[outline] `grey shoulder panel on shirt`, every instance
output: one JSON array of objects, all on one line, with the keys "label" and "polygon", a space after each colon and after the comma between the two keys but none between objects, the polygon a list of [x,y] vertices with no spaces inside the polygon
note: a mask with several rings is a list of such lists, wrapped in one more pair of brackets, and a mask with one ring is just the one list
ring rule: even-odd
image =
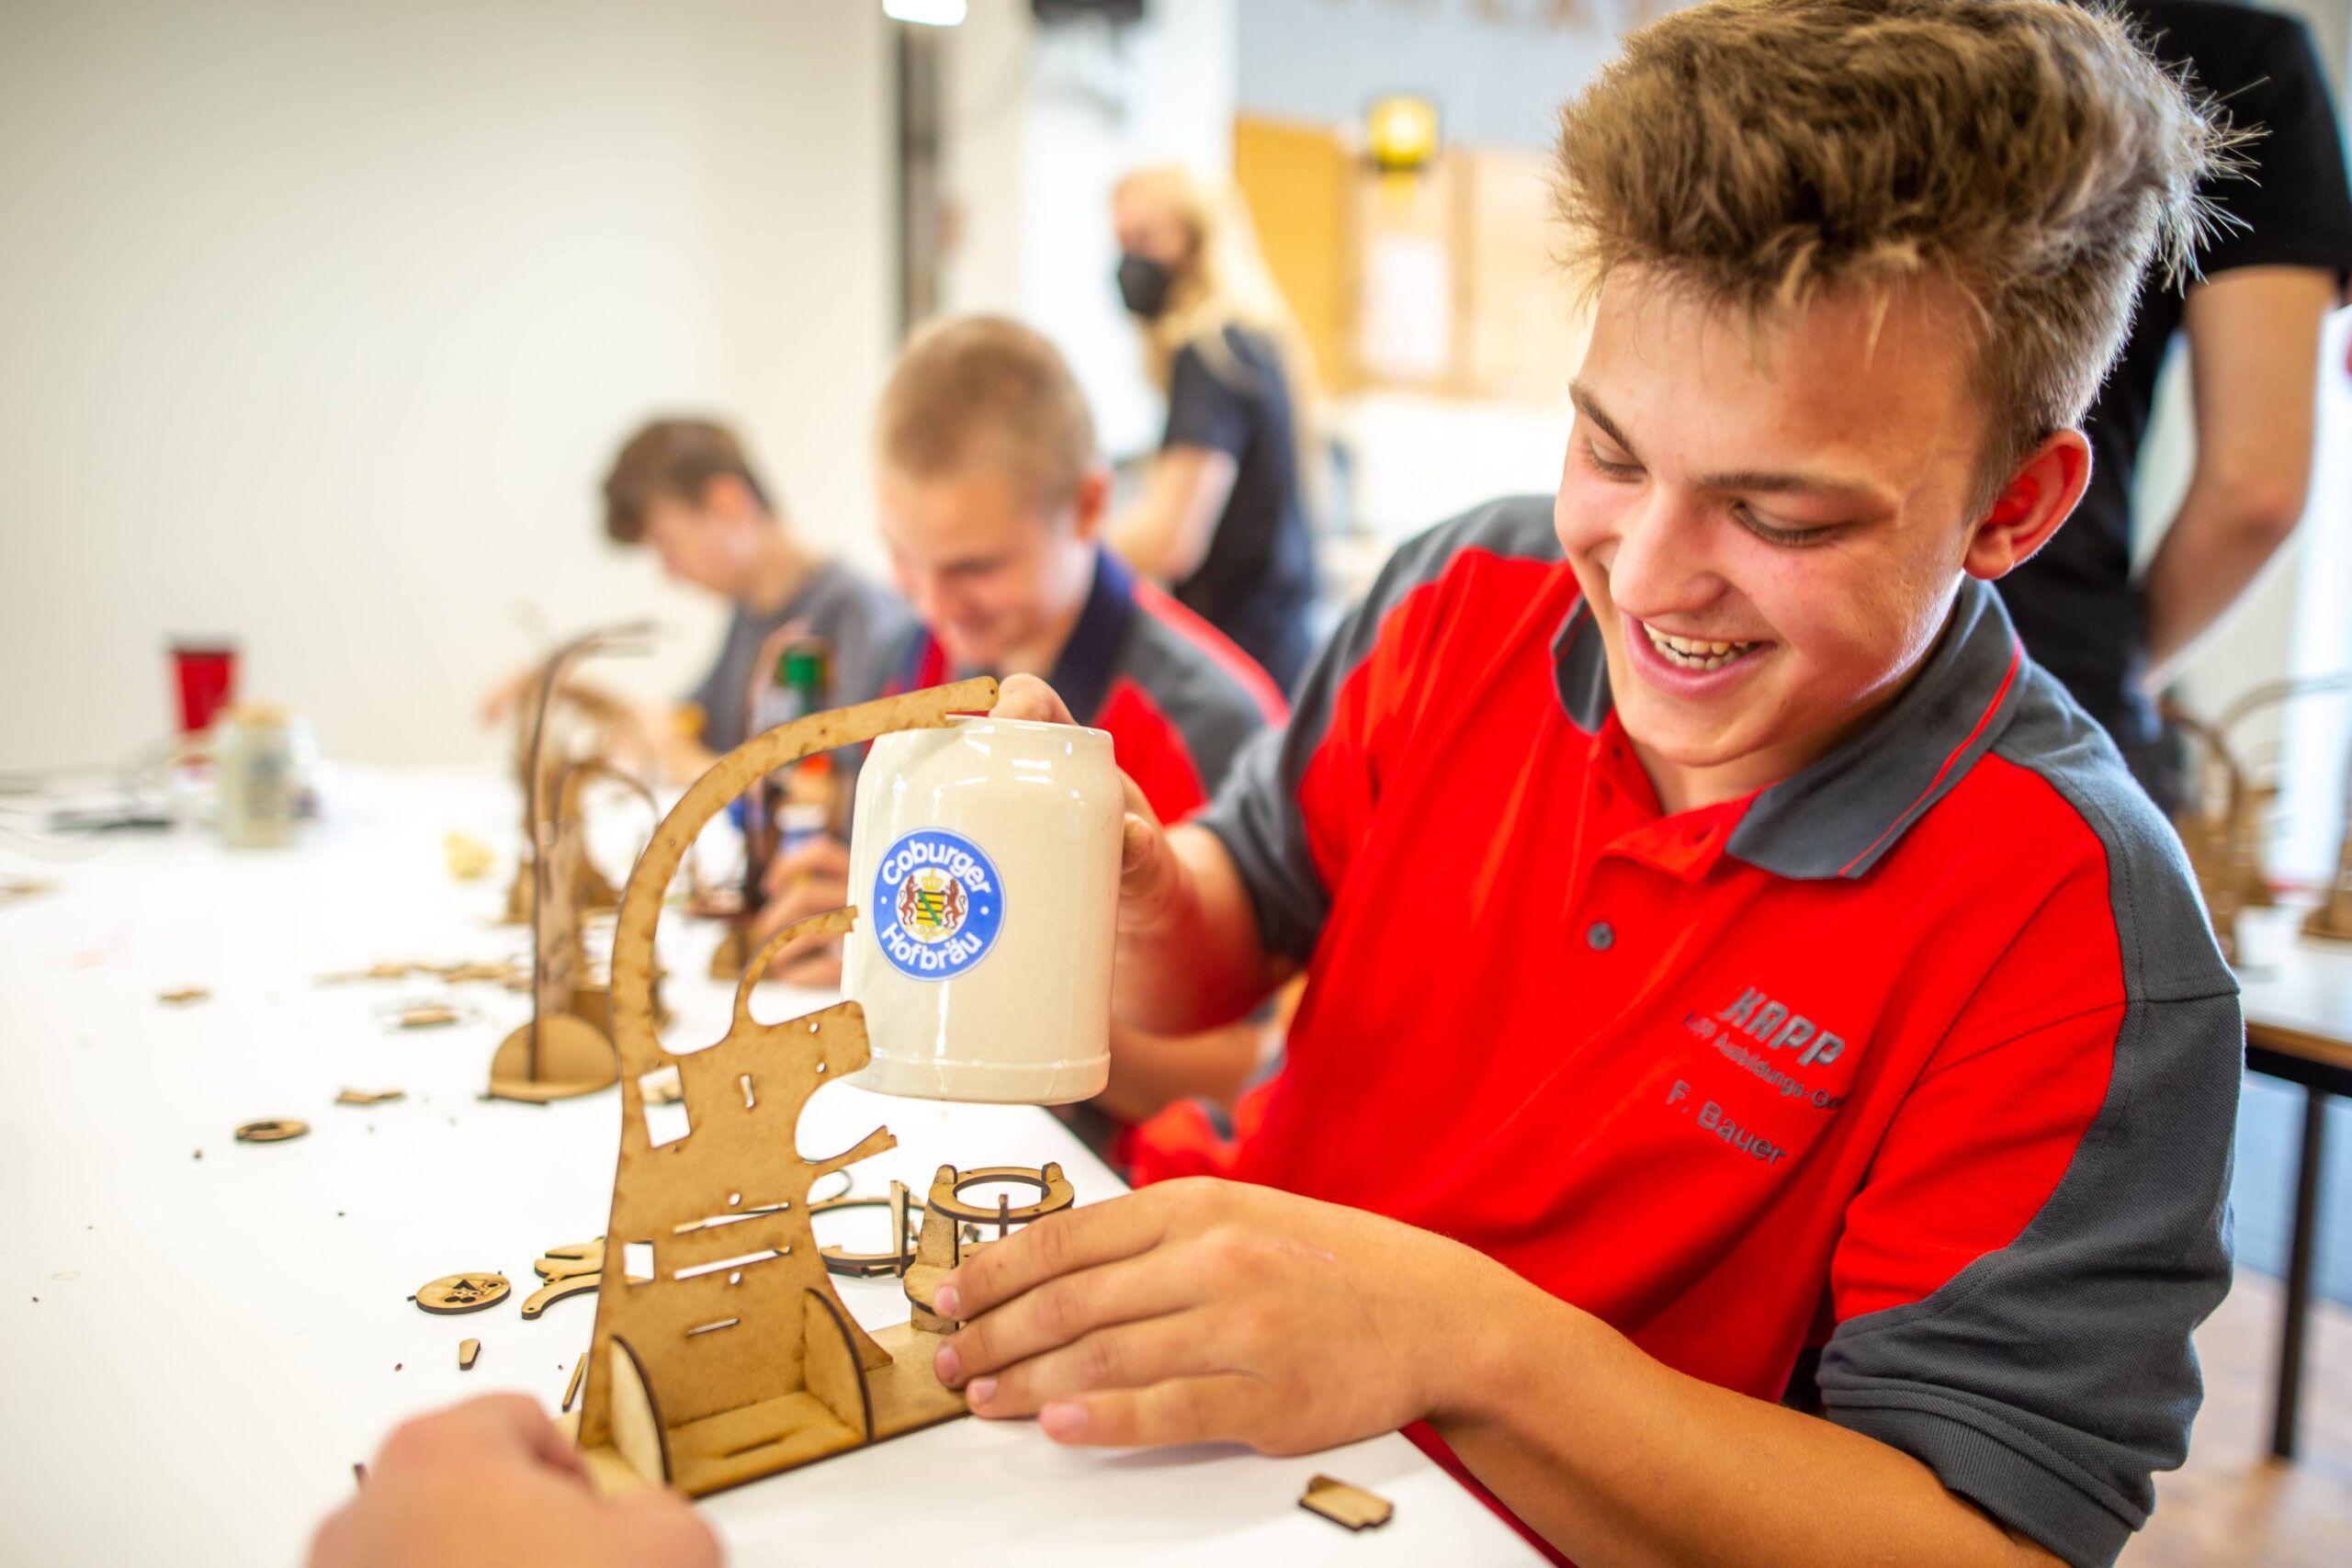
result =
[{"label": "grey shoulder panel on shirt", "polygon": [[2106,1097],[2050,1199],[2012,1243],[1973,1262],[1928,1297],[1841,1323],[1824,1352],[1818,1374],[1825,1415],[1926,1461],[1949,1487],[2076,1565],[2110,1562],[2154,1505],[2153,1472],[2180,1464],[2201,1387],[2189,1336],[2227,1291],[2226,1196],[2244,1037],[2233,979],[2219,955],[2177,842],[2103,735],[2043,671],[2030,668],[2026,700],[1995,751],[2042,777],[2096,833],[2105,848],[2126,1001]]},{"label": "grey shoulder panel on shirt", "polygon": [[1127,676],[1143,688],[1178,730],[1199,774],[1204,795],[1214,798],[1243,746],[1268,723],[1257,700],[1241,682],[1173,628],[1139,607],[1129,619],[1121,657]]},{"label": "grey shoulder panel on shirt", "polygon": [[1296,792],[1309,762],[1326,736],[1340,688],[1375,648],[1387,615],[1415,590],[1439,578],[1457,555],[1471,548],[1497,555],[1557,560],[1561,552],[1553,530],[1551,496],[1521,496],[1494,501],[1425,531],[1396,548],[1363,601],[1351,610],[1315,659],[1297,690],[1288,723],[1259,733],[1244,746],[1214,800],[1198,819],[1225,843],[1250,893],[1264,945],[1304,963],[1311,953],[1329,908],[1330,897],[1313,863]]}]

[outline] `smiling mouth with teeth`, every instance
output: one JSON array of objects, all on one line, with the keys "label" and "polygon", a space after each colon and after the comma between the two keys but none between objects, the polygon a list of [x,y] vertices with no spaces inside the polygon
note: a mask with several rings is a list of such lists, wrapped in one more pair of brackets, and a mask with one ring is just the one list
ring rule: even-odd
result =
[{"label": "smiling mouth with teeth", "polygon": [[1661,632],[1645,623],[1640,624],[1651,645],[1667,662],[1676,667],[1699,671],[1721,669],[1751,653],[1763,644],[1755,641],[1731,642],[1678,637]]}]

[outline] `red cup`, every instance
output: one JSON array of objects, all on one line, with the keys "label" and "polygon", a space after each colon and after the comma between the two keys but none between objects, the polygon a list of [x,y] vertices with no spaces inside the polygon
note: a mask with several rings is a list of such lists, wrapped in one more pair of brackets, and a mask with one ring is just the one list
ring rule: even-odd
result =
[{"label": "red cup", "polygon": [[191,736],[209,729],[218,711],[234,699],[237,650],[233,644],[218,641],[200,642],[184,641],[172,645],[171,656],[176,680],[182,734]]}]

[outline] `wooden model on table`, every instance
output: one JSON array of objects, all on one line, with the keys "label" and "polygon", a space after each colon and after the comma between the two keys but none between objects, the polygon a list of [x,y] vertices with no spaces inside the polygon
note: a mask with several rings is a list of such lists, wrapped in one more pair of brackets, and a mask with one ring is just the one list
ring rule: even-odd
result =
[{"label": "wooden model on table", "polygon": [[[2174,818],[2225,959],[2235,963],[2235,919],[2244,908],[2273,907],[2277,900],[2263,867],[2263,840],[2278,791],[2275,784],[2255,783],[2235,754],[2229,737],[2252,714],[2283,702],[2352,687],[2352,677],[2331,676],[2263,683],[2246,692],[2209,725],[2168,700],[2162,705],[2165,717],[2187,735],[2198,749],[2185,800]],[[2352,936],[2352,825],[2347,825],[2347,841],[2332,894],[2303,927],[2309,934]]]},{"label": "wooden model on table", "polygon": [[2301,928],[2305,934],[2320,938],[2352,941],[2352,802],[2348,802],[2345,838],[2339,854],[2335,874],[2320,905],[2310,912]]},{"label": "wooden model on table", "polygon": [[[524,808],[521,848],[503,917],[504,924],[529,923],[538,882],[535,874],[543,801],[550,797],[556,775],[569,761],[604,759],[610,734],[629,718],[625,705],[611,695],[566,679],[570,664],[582,656],[638,647],[650,632],[650,624],[630,623],[589,633],[556,648],[516,702],[514,769]],[[574,870],[571,886],[574,902],[584,910],[600,913],[617,907],[618,894],[600,871],[583,857]],[[584,731],[587,740],[570,739]]]},{"label": "wooden model on table", "polygon": [[[945,727],[950,715],[990,707],[996,683],[982,679],[809,716],[753,737],[714,765],[661,824],[626,886],[612,957],[612,1018],[621,1072],[621,1139],[577,1438],[594,1476],[607,1490],[662,1483],[700,1495],[958,1416],[966,1407],[932,1371],[939,1333],[951,1325],[932,1315],[869,1335],[837,1297],[810,1224],[810,1187],[823,1176],[896,1145],[888,1129],[878,1127],[844,1152],[812,1160],[796,1145],[802,1108],[825,1084],[865,1067],[870,1055],[862,1008],[851,1000],[775,1025],[752,1017],[751,990],[776,948],[798,935],[851,931],[858,912],[842,908],[786,928],[751,958],[739,980],[730,1030],[717,1045],[677,1055],[658,1042],[651,987],[655,931],[665,890],[701,828],[755,781],[804,757],[900,729]],[[916,1261],[950,1265],[959,1249],[956,1187],[978,1180],[945,1169],[946,1202],[935,1183]],[[686,1131],[657,1145],[647,1115],[647,1082],[674,1074],[682,1089]],[[1029,1178],[1048,1189],[1040,1204],[1068,1201],[1068,1184],[1051,1170]],[[981,1217],[1014,1223],[1027,1214],[1002,1207]]]},{"label": "wooden model on table", "polygon": [[[583,793],[587,784],[602,777],[633,791],[657,817],[658,804],[643,783],[596,758],[549,767],[535,763],[526,771],[527,809],[534,852],[528,863],[535,891],[529,906],[534,935],[531,1019],[502,1041],[492,1061],[489,1093],[494,1098],[539,1102],[593,1093],[610,1086],[617,1077],[608,984],[588,972],[581,929],[595,890],[582,875],[587,866]],[[537,690],[533,711],[534,753],[542,754],[548,739],[546,720],[565,660],[616,635],[599,633],[569,645],[549,661]]]}]

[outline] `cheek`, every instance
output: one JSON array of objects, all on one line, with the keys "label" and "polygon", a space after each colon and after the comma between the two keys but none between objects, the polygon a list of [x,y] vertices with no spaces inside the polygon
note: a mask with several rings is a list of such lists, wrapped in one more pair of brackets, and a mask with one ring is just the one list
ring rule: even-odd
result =
[{"label": "cheek", "polygon": [[1570,559],[1594,559],[1605,568],[1633,502],[1626,487],[1601,482],[1571,468],[1565,474],[1554,503],[1555,534]]}]

